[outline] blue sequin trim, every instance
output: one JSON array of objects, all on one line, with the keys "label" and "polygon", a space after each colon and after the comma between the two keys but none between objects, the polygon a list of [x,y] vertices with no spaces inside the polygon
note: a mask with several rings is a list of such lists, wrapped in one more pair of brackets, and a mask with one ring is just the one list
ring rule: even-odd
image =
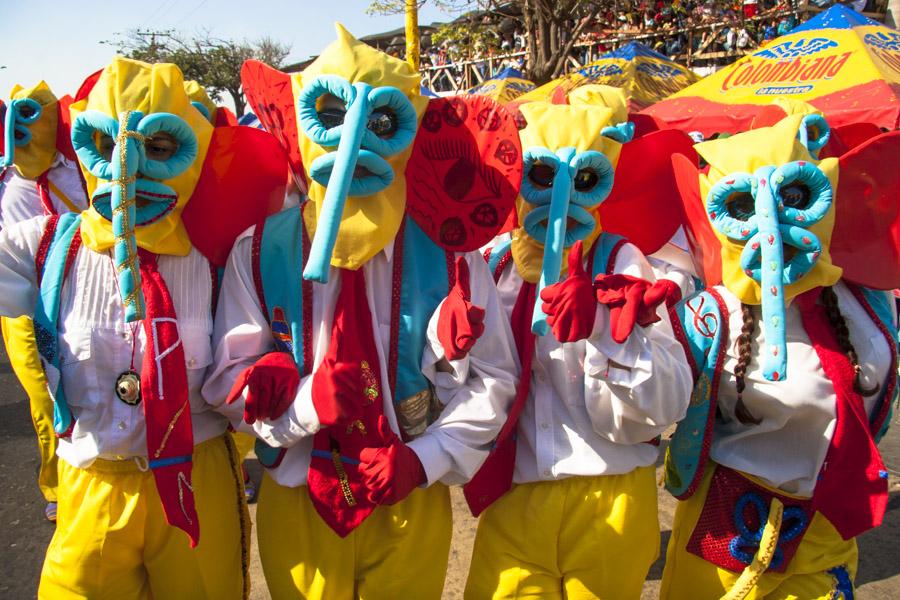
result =
[{"label": "blue sequin trim", "polygon": [[854,587],[852,579],[845,566],[841,565],[828,570],[827,572],[834,578],[835,582],[833,600],[854,600]]},{"label": "blue sequin trim", "polygon": [[[751,563],[758,549],[769,513],[769,509],[763,497],[753,492],[747,492],[740,497],[735,505],[733,516],[735,526],[740,534],[729,542],[729,553],[737,560],[747,565]],[[808,519],[806,513],[798,507],[789,507],[784,510],[781,529],[774,554],[770,564],[770,569],[778,569],[784,559],[782,544],[795,538],[806,528]],[[758,529],[754,531],[750,529],[750,524],[745,517],[745,511],[749,504],[754,508],[758,519]]]}]

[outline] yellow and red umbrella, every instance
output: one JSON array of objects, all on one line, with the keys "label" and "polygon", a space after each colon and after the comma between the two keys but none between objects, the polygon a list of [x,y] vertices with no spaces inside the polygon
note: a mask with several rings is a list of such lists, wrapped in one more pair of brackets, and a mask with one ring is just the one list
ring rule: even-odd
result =
[{"label": "yellow and red umbrella", "polygon": [[786,34],[772,41],[763,48],[647,109],[642,112],[683,131],[699,131],[705,135],[720,132],[735,133],[749,129],[754,118],[776,98],[805,101],[821,111],[833,127],[858,122],[869,122],[888,129],[897,129],[900,116],[900,33],[841,5],[836,5]]},{"label": "yellow and red umbrella", "polygon": [[637,112],[698,81],[700,78],[689,69],[670,60],[665,56],[637,42],[631,42],[605,55],[575,72],[550,82],[519,98],[520,102],[536,100],[550,100],[563,97],[574,88],[590,84],[603,84],[623,89],[629,101],[629,112]]},{"label": "yellow and red umbrella", "polygon": [[528,92],[535,89],[535,84],[529,80],[523,78],[521,73],[516,69],[509,67],[496,74],[494,77],[467,91],[471,94],[483,95],[501,103],[506,103],[516,99]]}]

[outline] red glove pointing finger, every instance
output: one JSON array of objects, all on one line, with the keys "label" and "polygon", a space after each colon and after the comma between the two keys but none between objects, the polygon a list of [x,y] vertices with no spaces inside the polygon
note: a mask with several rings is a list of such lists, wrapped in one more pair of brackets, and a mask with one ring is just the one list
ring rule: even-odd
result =
[{"label": "red glove pointing finger", "polygon": [[612,339],[618,343],[624,343],[633,330],[635,324],[645,327],[661,319],[656,312],[657,307],[665,301],[676,300],[681,293],[672,281],[662,280],[654,284],[643,279],[623,274],[597,276],[594,284],[597,302],[609,306]]},{"label": "red glove pointing finger", "polygon": [[246,399],[244,409],[244,421],[250,425],[259,419],[275,419],[281,416],[293,402],[299,386],[300,376],[293,357],[287,352],[272,352],[263,356],[254,364],[242,371],[233,385],[226,399],[226,404],[232,404],[240,397],[246,387]]},{"label": "red glove pointing finger", "polygon": [[583,267],[583,243],[579,240],[570,248],[568,258],[568,275],[566,279],[541,290],[542,310],[547,316],[547,322],[556,338],[561,342],[573,342],[590,337],[593,329],[596,313],[596,303],[592,280]]},{"label": "red glove pointing finger", "polygon": [[382,414],[378,419],[378,428],[381,439],[388,440],[387,445],[376,448],[365,448],[360,453],[360,471],[368,500],[377,505],[392,505],[404,499],[417,487],[428,480],[421,462],[415,452],[398,438],[391,429],[386,418]]},{"label": "red glove pointing finger", "polygon": [[461,256],[456,259],[455,267],[456,271],[456,281],[440,309],[437,330],[437,336],[443,348],[445,356],[450,360],[457,360],[463,358],[471,349],[477,340],[483,333],[485,312],[483,308],[471,304],[471,298],[468,266],[465,257]]}]

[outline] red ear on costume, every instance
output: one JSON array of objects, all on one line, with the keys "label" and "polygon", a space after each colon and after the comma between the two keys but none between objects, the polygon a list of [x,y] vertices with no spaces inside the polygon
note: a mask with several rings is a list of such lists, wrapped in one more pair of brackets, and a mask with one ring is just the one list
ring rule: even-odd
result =
[{"label": "red ear on costume", "polygon": [[718,285],[722,279],[721,244],[714,233],[700,195],[699,178],[700,173],[696,164],[683,155],[676,155],[671,158],[675,183],[683,212],[681,218],[690,249],[695,270],[707,286]]},{"label": "red ear on costume", "polygon": [[58,99],[57,107],[58,121],[56,135],[56,148],[63,156],[72,161],[77,161],[77,157],[74,150],[71,139],[71,118],[69,108],[74,100],[70,95],[66,95]]},{"label": "red ear on costume", "polygon": [[224,266],[234,241],[240,233],[281,209],[285,193],[287,161],[279,144],[271,134],[254,128],[235,126],[214,129],[201,174],[193,194],[182,214],[182,219],[193,245],[216,266]]},{"label": "red ear on costume", "polygon": [[514,206],[522,179],[522,153],[517,126],[511,114],[495,101],[482,96],[463,95],[431,100],[422,119],[406,169],[407,193],[407,212],[431,239],[442,248],[452,251],[468,251],[475,250],[488,243],[502,228]]},{"label": "red ear on costume", "polygon": [[87,97],[99,79],[104,69],[101,69],[89,75],[83,82],[76,93],[73,102],[77,102]]},{"label": "red ear on costume", "polygon": [[757,112],[753,117],[750,124],[749,129],[756,129],[773,126],[779,122],[787,116],[787,112],[778,105],[773,104],[760,107]]},{"label": "red ear on costume", "polygon": [[691,138],[681,131],[670,129],[651,133],[624,144],[618,161],[612,190],[609,196],[599,207],[600,221],[604,231],[623,235],[645,254],[649,255],[661,248],[675,233],[681,222],[682,209],[677,197],[675,178],[671,158],[676,155],[684,157],[696,168],[697,158]]},{"label": "red ear on costume", "polygon": [[635,128],[634,134],[634,138],[641,138],[653,132],[663,130],[668,128],[664,122],[659,120],[652,116],[640,113],[629,114],[628,121],[634,124]]},{"label": "red ear on costume", "polygon": [[290,76],[257,60],[245,60],[241,70],[241,83],[250,107],[266,130],[274,136],[286,153],[291,174],[300,190],[306,193],[308,189],[300,152],[297,125],[297,116]]},{"label": "red ear on costume", "polygon": [[854,148],[879,135],[883,132],[876,124],[868,123],[859,122],[837,127],[831,129],[828,142],[819,152],[819,159],[830,157],[839,157],[845,154]]},{"label": "red ear on costume", "polygon": [[237,126],[238,122],[234,113],[226,107],[222,106],[217,106],[214,127],[222,127]]},{"label": "red ear on costume", "polygon": [[900,155],[900,131],[894,131],[872,138],[840,157],[835,222],[830,251],[833,262],[844,269],[844,278],[861,285],[877,289],[892,289],[900,287],[900,178],[900,169],[890,167]]}]

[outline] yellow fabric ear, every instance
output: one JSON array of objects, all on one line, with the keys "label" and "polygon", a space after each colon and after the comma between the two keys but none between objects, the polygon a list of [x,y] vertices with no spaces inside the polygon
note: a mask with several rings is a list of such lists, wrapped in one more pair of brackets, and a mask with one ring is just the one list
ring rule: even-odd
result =
[{"label": "yellow fabric ear", "polygon": [[204,87],[194,80],[188,80],[184,82],[184,88],[187,95],[191,102],[196,102],[204,106],[207,110],[209,114],[209,121],[214,124],[217,108],[215,103],[211,100]]},{"label": "yellow fabric ear", "polygon": [[[723,139],[698,144],[694,147],[710,164],[709,175],[700,174],[700,192],[705,205],[710,190],[715,183],[731,174],[738,172],[752,173],[762,166],[780,166],[790,162],[803,160],[817,165],[830,180],[834,196],[831,207],[821,221],[807,228],[821,241],[822,249],[820,257],[808,274],[784,288],[785,301],[815,287],[835,285],[841,276],[843,270],[832,263],[829,250],[835,220],[838,183],[838,160],[832,157],[817,162],[797,139],[797,132],[801,126],[803,114],[796,114],[787,117],[772,127],[756,129]],[[740,259],[745,243],[734,241],[713,228],[713,232],[722,244],[722,283],[745,304],[760,305],[762,291],[759,283],[747,276],[740,265]]]},{"label": "yellow fabric ear", "polygon": [[[85,110],[97,110],[118,121],[119,113],[127,111],[140,111],[145,115],[162,112],[173,114],[183,119],[193,131],[198,140],[198,154],[193,163],[181,174],[163,182],[176,192],[178,199],[174,210],[156,222],[135,228],[138,246],[159,254],[187,255],[192,245],[181,221],[181,213],[193,193],[203,167],[213,130],[212,125],[192,106],[184,88],[183,77],[177,65],[162,63],[153,65],[117,56],[104,70],[88,97],[71,106],[72,121]],[[84,244],[97,252],[112,248],[114,241],[111,224],[92,207],[83,214],[81,230]],[[91,198],[101,182],[82,166],[89,193]]]},{"label": "yellow fabric ear", "polygon": [[43,80],[36,85],[28,89],[16,84],[12,90],[10,96],[12,100],[29,98],[39,103],[42,108],[41,116],[33,123],[27,126],[31,134],[31,139],[26,145],[15,147],[14,158],[14,166],[21,176],[28,179],[35,179],[45,172],[50,169],[57,154],[56,141],[58,122],[58,99]]},{"label": "yellow fabric ear", "polygon": [[[405,214],[406,186],[405,169],[414,144],[410,144],[404,151],[386,158],[394,172],[394,181],[383,191],[367,196],[347,197],[330,264],[338,268],[358,269],[390,243],[397,234]],[[375,87],[394,86],[408,97],[420,120],[428,101],[420,92],[420,75],[406,62],[389,56],[356,39],[341,24],[336,24],[337,40],[328,46],[317,59],[298,76],[291,77],[295,103],[302,89],[320,75],[337,75],[352,83],[363,82]],[[304,219],[311,239],[315,234],[316,224],[325,194],[325,188],[309,176],[309,168],[315,159],[333,150],[313,143],[298,126],[299,146],[310,185],[308,195],[311,201],[304,209]]]}]

